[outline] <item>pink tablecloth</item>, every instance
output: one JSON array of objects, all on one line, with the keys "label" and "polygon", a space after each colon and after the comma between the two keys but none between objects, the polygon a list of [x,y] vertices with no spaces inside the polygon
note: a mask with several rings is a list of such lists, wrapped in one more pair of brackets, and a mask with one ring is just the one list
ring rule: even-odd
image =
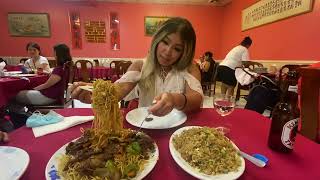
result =
[{"label": "pink tablecloth", "polygon": [[[93,79],[110,79],[111,72],[109,67],[99,66],[95,67],[94,67],[90,69],[89,68],[90,78]],[[81,80],[81,75],[80,70],[78,67],[75,73],[75,78]]]},{"label": "pink tablecloth", "polygon": [[19,91],[32,88],[44,83],[48,78],[48,76],[46,75],[38,75],[33,77],[29,77],[27,78],[31,81],[30,82],[24,79],[16,78],[12,78],[8,77],[0,78],[0,108],[4,106],[8,103],[10,99],[14,97]]},{"label": "pink tablecloth", "polygon": [[[320,157],[320,146],[298,134],[294,151],[290,154],[284,154],[275,152],[268,148],[267,143],[270,120],[252,111],[240,109],[236,109],[231,115],[226,117],[232,124],[232,128],[230,136],[237,146],[244,151],[250,154],[257,153],[263,154],[269,158],[269,164],[264,168],[259,168],[246,160],[246,168],[244,174],[239,178],[244,180],[271,179],[306,179],[310,180],[315,179],[319,179],[320,175],[319,167]],[[48,135],[35,139],[30,128],[23,127],[10,134],[11,141],[8,145],[22,148],[28,152],[30,156],[30,164],[22,179],[24,180],[45,179],[44,174],[46,165],[51,156],[63,145],[75,138],[80,136],[80,127],[90,127],[89,123],[77,126],[64,131]],[[171,135],[177,128],[166,130],[145,130],[156,142],[159,148],[160,154],[159,160],[153,170],[145,179],[156,180],[190,180],[194,178],[182,170],[175,162],[171,156],[169,151],[168,142]],[[212,109],[204,109],[197,113],[188,114],[188,119],[185,125],[214,126],[218,117],[217,113]],[[65,116],[78,115],[91,115],[92,111],[89,109],[66,109],[58,111]],[[126,123],[124,126],[134,128]]]},{"label": "pink tablecloth", "polygon": [[23,65],[6,65],[5,69],[8,71],[21,71],[21,69]]}]

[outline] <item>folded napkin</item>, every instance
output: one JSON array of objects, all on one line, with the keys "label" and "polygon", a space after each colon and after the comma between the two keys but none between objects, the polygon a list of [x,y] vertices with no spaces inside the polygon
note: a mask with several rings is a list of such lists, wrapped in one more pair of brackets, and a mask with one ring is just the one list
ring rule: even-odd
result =
[{"label": "folded napkin", "polygon": [[43,126],[36,127],[32,128],[33,132],[35,137],[39,137],[42,136],[52,133],[64,130],[77,125],[80,124],[90,121],[94,119],[94,116],[71,116],[69,117],[64,117],[63,120],[54,124],[51,124]]}]

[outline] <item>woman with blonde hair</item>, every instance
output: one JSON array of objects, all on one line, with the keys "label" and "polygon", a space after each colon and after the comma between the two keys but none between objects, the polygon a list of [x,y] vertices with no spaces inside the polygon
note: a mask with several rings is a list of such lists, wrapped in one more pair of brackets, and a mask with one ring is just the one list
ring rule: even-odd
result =
[{"label": "woman with blonde hair", "polygon": [[[153,114],[159,116],[163,116],[171,112],[173,108],[184,111],[196,110],[200,108],[203,100],[203,94],[200,82],[201,77],[200,72],[196,65],[192,63],[194,57],[196,41],[196,34],[190,22],[183,18],[176,17],[170,19],[163,23],[153,37],[150,50],[145,60],[138,61],[134,61],[124,76],[116,82],[120,88],[120,98],[119,100],[134,92],[134,88],[139,94],[139,107],[145,107],[150,106],[149,111]],[[87,85],[87,83],[78,82],[71,87],[72,97],[87,103],[91,103],[91,93],[82,90],[77,86]]]}]

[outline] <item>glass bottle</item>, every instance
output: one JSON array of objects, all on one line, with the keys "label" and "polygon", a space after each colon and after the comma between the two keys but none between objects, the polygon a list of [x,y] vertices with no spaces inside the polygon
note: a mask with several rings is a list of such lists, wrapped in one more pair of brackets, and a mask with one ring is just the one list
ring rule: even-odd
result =
[{"label": "glass bottle", "polygon": [[268,144],[271,149],[281,152],[288,153],[292,151],[294,144],[298,126],[298,121],[300,117],[300,112],[297,105],[298,99],[297,89],[298,73],[295,71],[289,71],[285,81],[287,90],[284,94],[281,99],[274,108],[272,115],[272,121],[269,134]]}]

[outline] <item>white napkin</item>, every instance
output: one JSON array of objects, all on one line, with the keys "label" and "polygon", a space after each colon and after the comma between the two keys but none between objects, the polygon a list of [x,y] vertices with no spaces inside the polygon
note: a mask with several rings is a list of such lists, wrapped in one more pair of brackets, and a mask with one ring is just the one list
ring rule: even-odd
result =
[{"label": "white napkin", "polygon": [[[258,75],[257,73],[253,72],[252,72],[247,68],[245,68],[245,72],[242,68],[236,68],[235,72],[235,76],[238,82],[242,85],[247,85],[253,82]],[[247,73],[249,73],[255,77],[253,77],[251,76]]]},{"label": "white napkin", "polygon": [[3,70],[6,65],[5,62],[1,62],[0,65],[0,70]]},{"label": "white napkin", "polygon": [[36,138],[42,136],[52,133],[64,130],[77,125],[80,124],[90,121],[94,119],[94,116],[69,116],[71,117],[66,117],[61,121],[57,123],[43,126],[36,127],[32,128],[34,135]]}]

